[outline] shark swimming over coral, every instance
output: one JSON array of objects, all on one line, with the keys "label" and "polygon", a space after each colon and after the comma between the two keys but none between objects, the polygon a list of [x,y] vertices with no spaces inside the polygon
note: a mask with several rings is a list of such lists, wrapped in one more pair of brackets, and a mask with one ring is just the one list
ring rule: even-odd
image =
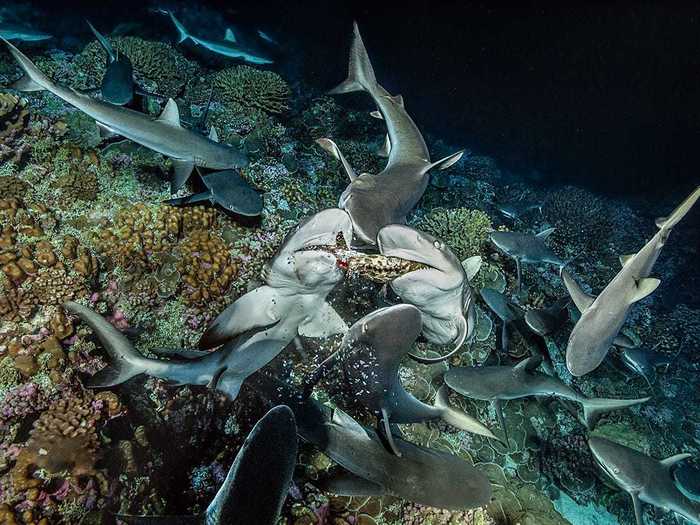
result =
[{"label": "shark swimming over coral", "polygon": [[159,117],[155,118],[127,108],[100,101],[71,89],[56,84],[37,68],[31,60],[12,44],[6,41],[8,48],[26,75],[12,86],[21,91],[48,91],[95,119],[99,127],[107,134],[120,135],[170,158],[174,167],[174,173],[171,182],[171,191],[176,191],[186,182],[195,166],[214,169],[227,169],[244,167],[248,162],[247,155],[236,148],[218,143],[215,130],[208,138],[182,127],[180,123],[179,110],[174,100],[170,99]]},{"label": "shark swimming over coral", "polygon": [[47,40],[53,38],[50,34],[43,32],[21,24],[0,19],[0,38],[9,41],[16,41],[35,42]]},{"label": "shark swimming over coral", "polygon": [[357,245],[376,246],[376,236],[381,228],[390,224],[404,224],[407,216],[419,201],[429,182],[429,171],[433,169],[446,169],[455,164],[463,156],[463,150],[431,163],[425,142],[418,128],[405,109],[401,95],[392,96],[378,83],[356,23],[353,27],[353,38],[350,51],[348,78],[328,93],[339,94],[363,91],[368,93],[378,108],[378,115],[387,123],[389,148],[387,165],[379,174],[364,173],[357,175],[334,142],[328,138],[317,139],[318,144],[340,161],[351,182],[340,197],[339,207],[346,210],[352,218]]}]

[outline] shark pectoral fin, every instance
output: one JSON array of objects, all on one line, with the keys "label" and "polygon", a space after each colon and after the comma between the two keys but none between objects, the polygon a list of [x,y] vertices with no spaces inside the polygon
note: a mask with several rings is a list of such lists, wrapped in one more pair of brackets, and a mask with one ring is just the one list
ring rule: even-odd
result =
[{"label": "shark pectoral fin", "polygon": [[[510,323],[506,321],[502,321],[501,336],[501,344],[500,346],[501,352],[504,356],[508,354],[509,332],[509,325]],[[499,363],[500,361],[500,355],[499,357]]]},{"label": "shark pectoral fin", "polygon": [[335,142],[327,138],[320,138],[315,141],[319,146],[329,153],[337,160],[340,162],[351,181],[354,181],[357,177],[355,172],[338,147]]},{"label": "shark pectoral fin", "polygon": [[325,491],[333,493],[342,496],[382,496],[387,492],[381,485],[365,479],[345,470],[341,470],[340,472],[336,472],[322,480],[319,488]]},{"label": "shark pectoral fin", "polygon": [[622,267],[624,267],[635,254],[626,254],[628,255],[623,255],[619,256],[619,260]]},{"label": "shark pectoral fin", "polygon": [[487,427],[477,420],[464,412],[454,409],[449,405],[448,392],[447,386],[443,385],[438,389],[434,402],[434,406],[440,410],[440,416],[443,421],[461,430],[498,440],[497,436]]},{"label": "shark pectoral fin", "polygon": [[182,197],[174,198],[163,201],[164,204],[172,206],[183,206],[199,202],[207,201],[211,202],[212,193],[209,191],[199,193],[190,195]]},{"label": "shark pectoral fin", "polygon": [[86,19],[86,21],[96,38],[105,51],[108,55],[110,61],[115,61],[117,57],[113,48],[109,41],[91,24],[89,20]]},{"label": "shark pectoral fin", "polygon": [[227,28],[225,32],[224,40],[234,43],[238,42],[234,33],[231,28]]},{"label": "shark pectoral fin", "polygon": [[398,457],[402,457],[402,453],[398,448],[393,438],[389,413],[384,406],[381,410],[382,416],[378,430],[378,434],[384,440],[385,444],[394,455]]},{"label": "shark pectoral fin", "polygon": [[669,457],[660,461],[663,466],[669,470],[670,470],[678,463],[692,457],[692,454],[686,453],[681,453]]},{"label": "shark pectoral fin", "polygon": [[189,160],[172,159],[171,158],[174,170],[170,185],[171,193],[177,192],[186,182],[189,178],[194,168],[194,163]]},{"label": "shark pectoral fin", "polygon": [[521,264],[520,259],[516,257],[514,257],[515,263],[516,263],[517,285],[518,292],[522,291],[522,281]]},{"label": "shark pectoral fin", "polygon": [[325,338],[337,334],[345,333],[350,328],[331,305],[324,301],[318,311],[312,316],[304,320],[299,326],[298,331],[299,335],[306,337],[321,338]]},{"label": "shark pectoral fin", "polygon": [[542,240],[545,240],[554,232],[556,228],[552,227],[544,230],[539,233],[534,236]]},{"label": "shark pectoral fin", "polygon": [[643,299],[649,295],[654,292],[661,282],[658,278],[643,278],[636,281],[636,289],[634,290],[630,299],[630,304],[638,301]]},{"label": "shark pectoral fin", "polygon": [[389,157],[391,149],[391,143],[388,133],[385,137],[384,143],[383,144],[378,151],[377,154],[380,157],[385,158]]},{"label": "shark pectoral fin", "polygon": [[180,116],[178,107],[173,98],[169,98],[167,103],[165,107],[157,119],[157,121],[175,126],[180,127]]},{"label": "shark pectoral fin", "polygon": [[481,256],[477,255],[464,259],[461,264],[466,274],[469,281],[473,280],[478,273],[482,265],[483,260]]},{"label": "shark pectoral fin", "polygon": [[120,135],[116,131],[102,123],[96,120],[96,124],[98,128],[99,134],[102,139],[106,139],[114,137]]},{"label": "shark pectoral fin", "polygon": [[643,525],[643,520],[642,516],[643,514],[643,510],[641,501],[637,492],[629,492],[633,504],[636,523],[636,525]]},{"label": "shark pectoral fin", "polygon": [[219,141],[219,139],[218,134],[215,127],[213,125],[210,129],[210,130],[208,138],[213,141],[218,143]]},{"label": "shark pectoral fin", "polygon": [[596,298],[586,293],[573,278],[569,272],[563,269],[562,269],[560,273],[566,288],[575,305],[580,312],[583,312],[590,307]]},{"label": "shark pectoral fin", "polygon": [[502,431],[504,435],[504,443],[507,449],[510,449],[508,432],[507,427],[503,413],[503,404],[501,400],[497,399],[492,401],[492,405],[496,413],[497,418]]},{"label": "shark pectoral fin", "polygon": [[331,422],[353,432],[359,436],[371,441],[371,439],[362,425],[346,413],[340,409],[336,408],[333,411]]},{"label": "shark pectoral fin", "polygon": [[370,116],[377,119],[382,120],[383,120],[383,117],[380,111],[379,110],[375,110],[370,112]]},{"label": "shark pectoral fin", "polygon": [[429,171],[433,169],[443,170],[447,169],[453,165],[461,159],[464,154],[465,150],[461,150],[434,162],[429,164],[425,170],[425,172]]}]

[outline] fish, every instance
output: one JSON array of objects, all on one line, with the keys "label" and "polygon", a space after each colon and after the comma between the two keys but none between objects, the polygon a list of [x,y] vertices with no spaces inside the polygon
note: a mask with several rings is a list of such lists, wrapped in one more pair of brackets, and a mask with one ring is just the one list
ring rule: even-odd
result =
[{"label": "fish", "polygon": [[133,68],[130,59],[124,54],[118,54],[113,48],[110,42],[88,21],[86,21],[98,41],[107,53],[107,59],[106,70],[101,83],[101,93],[103,100],[112,104],[121,105],[127,105],[133,100],[134,94]]},{"label": "fish", "polygon": [[521,288],[521,264],[541,264],[545,263],[565,267],[568,263],[559,258],[544,242],[556,228],[549,228],[535,235],[526,233],[516,232],[495,231],[490,233],[490,240],[501,252],[514,259],[516,264],[517,276],[517,286],[520,291]]},{"label": "fish", "polygon": [[352,234],[349,217],[342,210],[328,209],[308,218],[289,234],[276,255],[264,271],[266,284],[243,295],[222,312],[205,331],[199,342],[199,351],[221,346],[218,350],[196,354],[185,362],[146,358],[139,354],[126,337],[101,316],[89,308],[74,302],[65,303],[67,312],[75,314],[93,329],[111,359],[107,366],[88,380],[90,387],[103,387],[116,385],[142,374],[160,378],[179,385],[204,385],[220,391],[232,400],[236,399],[244,379],[272,360],[299,334],[311,337],[323,337],[347,331],[347,326],[325,299],[334,286],[343,279],[343,274],[334,256],[326,252],[302,251],[306,245],[333,243],[339,233],[349,240]]},{"label": "fish", "polygon": [[426,144],[418,128],[405,109],[402,96],[391,96],[377,81],[357,25],[354,23],[349,62],[348,78],[328,93],[339,94],[363,91],[371,96],[378,109],[375,114],[386,122],[388,133],[386,143],[387,164],[379,174],[364,173],[357,175],[333,140],[326,138],[317,139],[317,143],[340,162],[350,182],[340,197],[338,206],[350,213],[356,238],[354,246],[376,246],[376,236],[381,228],[390,224],[404,224],[408,215],[421,198],[429,182],[429,172],[433,169],[446,169],[455,164],[462,157],[464,149],[432,163]]},{"label": "fish", "polygon": [[0,20],[0,38],[8,41],[12,40],[17,41],[34,42],[47,40],[53,38],[53,36],[47,33],[19,24],[7,21]]},{"label": "fish", "polygon": [[501,351],[504,355],[508,355],[509,329],[524,318],[524,313],[522,309],[508,300],[506,296],[491,288],[484,288],[480,290],[480,295],[489,308],[498,316],[501,321],[501,335],[500,339],[501,345]]},{"label": "fish", "polygon": [[653,293],[660,283],[659,279],[649,277],[655,263],[673,228],[686,214],[700,197],[700,185],[666,218],[657,219],[656,223],[658,231],[637,253],[619,258],[623,267],[598,296],[594,298],[584,293],[571,277],[562,274],[567,289],[578,309],[583,313],[570,334],[566,351],[566,362],[568,370],[575,376],[580,377],[596,369],[604,359],[624,323],[633,304]]},{"label": "fish", "polygon": [[656,377],[656,370],[661,367],[668,369],[675,356],[671,356],[657,352],[651,349],[638,347],[628,348],[620,347],[616,355],[618,359],[626,368],[642,377],[647,383],[650,388],[655,381]]},{"label": "fish", "polygon": [[276,525],[289,489],[296,464],[298,439],[294,414],[288,406],[280,405],[269,410],[255,425],[246,438],[216,495],[203,514],[196,516],[133,516],[118,514],[117,517],[124,522],[134,524],[168,524],[229,525],[235,523],[247,523],[259,525]]},{"label": "fish", "polygon": [[430,268],[412,271],[397,278],[390,282],[390,287],[405,303],[412,304],[420,310],[422,319],[422,334],[429,342],[442,345],[452,345],[452,350],[440,357],[428,358],[409,353],[409,357],[421,363],[428,364],[443,361],[457,352],[464,342],[472,338],[476,322],[474,299],[467,275],[461,263],[444,242],[427,233],[399,224],[391,224],[382,228],[378,233],[377,240],[380,253],[385,256],[396,257],[428,266]]},{"label": "fish", "polygon": [[27,75],[15,83],[12,87],[21,91],[36,91],[47,90],[97,121],[98,126],[104,135],[119,135],[129,139],[145,147],[171,158],[174,168],[174,173],[171,182],[171,191],[175,192],[185,184],[195,166],[213,169],[225,169],[240,168],[248,164],[248,159],[244,152],[213,140],[217,137],[214,131],[208,138],[180,126],[179,110],[174,100],[169,99],[162,113],[157,118],[123,107],[104,102],[56,84],[40,71],[31,60],[12,44],[5,41],[11,53]]},{"label": "fish", "polygon": [[675,512],[694,524],[700,524],[700,503],[690,500],[677,488],[671,473],[675,465],[690,456],[690,454],[678,454],[662,460],[658,460],[633,449],[598,436],[590,436],[588,442],[589,447],[598,466],[616,485],[629,494],[632,499],[637,525],[642,525],[642,502]]},{"label": "fish", "polygon": [[582,405],[584,422],[587,428],[592,429],[602,413],[629,407],[649,401],[650,397],[630,399],[589,398],[571,388],[555,377],[541,373],[536,370],[542,362],[541,356],[533,356],[523,360],[514,366],[503,365],[476,367],[462,367],[452,368],[444,374],[445,384],[453,390],[469,398],[490,401],[494,407],[507,442],[507,430],[502,411],[502,401],[532,396],[552,396],[573,401]]},{"label": "fish", "polygon": [[520,200],[514,201],[515,202],[496,204],[495,207],[503,216],[512,220],[519,220],[531,211],[538,210],[540,214],[542,214],[543,204],[542,202],[535,202]]},{"label": "fish", "polygon": [[[260,49],[256,49],[249,45],[243,45],[236,36],[232,29],[228,28],[225,33],[223,40],[211,40],[198,37],[191,34],[180,21],[176,18],[172,12],[163,10],[162,13],[169,15],[179,34],[179,43],[189,39],[196,45],[200,46],[214,53],[230,58],[235,58],[251,64],[261,65],[274,63],[274,59]],[[269,41],[266,37],[260,36],[264,40]]]},{"label": "fish", "polygon": [[207,187],[207,191],[183,197],[166,200],[164,203],[175,206],[182,206],[207,201],[214,205],[218,205],[227,211],[240,215],[252,217],[260,215],[263,207],[263,200],[260,194],[244,180],[239,173],[233,170],[224,170],[211,173],[202,177],[203,184]]},{"label": "fish", "polygon": [[550,306],[545,308],[528,310],[525,314],[524,319],[527,326],[535,333],[541,336],[548,336],[559,330],[569,319],[568,312],[569,298],[565,297],[556,301]]},{"label": "fish", "polygon": [[284,382],[259,372],[252,375],[246,383],[272,405],[284,404],[290,407],[295,416],[299,436],[305,441],[312,444],[343,468],[344,472],[338,477],[328,480],[321,488],[340,495],[369,496],[392,495],[421,505],[452,510],[467,509],[486,505],[490,501],[493,490],[487,476],[471,464],[456,456],[410,443],[398,435],[393,438],[401,457],[387,450],[382,439],[375,430],[363,426],[341,409],[328,407],[311,398]]},{"label": "fish", "polygon": [[[335,357],[344,354],[342,365],[344,376],[357,401],[375,414],[379,419],[390,449],[400,457],[400,452],[393,440],[391,424],[416,423],[431,420],[440,419],[460,429],[495,439],[495,435],[485,426],[470,416],[449,407],[446,392],[439,393],[433,406],[421,402],[403,388],[399,376],[400,361],[406,356],[421,331],[421,312],[414,306],[407,303],[375,310],[354,323],[344,337],[339,350],[335,353]],[[334,359],[328,359],[323,364],[327,368]]]}]

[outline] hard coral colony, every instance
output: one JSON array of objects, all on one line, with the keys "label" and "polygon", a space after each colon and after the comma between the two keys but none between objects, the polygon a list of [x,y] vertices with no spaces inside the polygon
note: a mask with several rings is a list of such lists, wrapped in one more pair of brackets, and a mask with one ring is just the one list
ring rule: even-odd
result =
[{"label": "hard coral colony", "polygon": [[[700,342],[700,313],[685,304],[670,313],[657,303],[634,305],[659,285],[649,274],[671,231],[700,197],[699,188],[658,224],[658,234],[619,265],[608,264],[612,250],[632,243],[616,229],[615,203],[581,188],[529,189],[536,205],[512,196],[494,159],[457,151],[435,161],[404,100],[381,86],[355,24],[347,78],[331,95],[360,91],[377,106],[373,112],[345,109],[343,99],[302,97],[303,81],[288,82],[275,71],[275,39],[258,29],[249,41],[245,33],[229,27],[220,39],[207,38],[177,13],[160,10],[174,24],[181,46],[137,36],[109,36],[107,45],[133,65],[133,102],[113,106],[99,91],[110,65],[104,45],[94,40],[73,54],[47,45],[24,49],[32,33],[2,30],[11,54],[0,54],[0,232],[0,524],[103,523],[140,516],[205,523],[366,524],[568,524],[604,504],[619,523],[661,518],[663,508],[700,524],[696,469],[676,467],[678,449],[697,455],[700,417],[690,406],[684,423],[677,422],[672,395],[698,395],[698,377],[686,378],[676,361]],[[619,351],[657,343],[663,374],[623,356],[630,373],[600,364],[611,346]],[[230,206],[220,186],[229,169],[245,195],[262,194],[260,204]],[[634,500],[631,508],[595,475],[598,468]],[[596,307],[609,304],[618,314],[613,327],[596,317]],[[181,189],[186,183],[205,197],[185,202]],[[577,283],[586,278],[602,291],[596,299]],[[501,222],[493,210],[528,210]],[[560,398],[561,405],[526,400],[532,396]],[[600,353],[597,363],[581,365],[592,349]],[[439,183],[428,184],[434,170],[446,170]],[[648,423],[675,431],[648,433]],[[555,226],[550,248],[543,241]]]}]

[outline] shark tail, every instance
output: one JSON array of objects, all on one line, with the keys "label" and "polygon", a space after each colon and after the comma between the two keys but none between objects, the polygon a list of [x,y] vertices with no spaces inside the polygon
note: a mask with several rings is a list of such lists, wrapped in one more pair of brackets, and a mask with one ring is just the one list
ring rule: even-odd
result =
[{"label": "shark tail", "polygon": [[669,230],[675,226],[687,213],[693,206],[700,197],[700,186],[698,186],[669,216],[656,219],[656,224],[659,229]]},{"label": "shark tail", "polygon": [[180,43],[186,40],[191,37],[191,36],[186,29],[182,23],[174,16],[172,12],[168,11],[168,15],[169,15],[179,34],[179,38],[178,43]]},{"label": "shark tail", "polygon": [[47,90],[54,84],[43,72],[42,73],[30,59],[11,43],[5,40],[5,42],[13,56],[23,70],[25,75],[10,86],[20,91],[30,92]]},{"label": "shark tail", "polygon": [[642,397],[644,398],[628,399],[587,398],[580,400],[583,407],[583,412],[585,425],[589,430],[593,428],[600,417],[603,413],[630,407],[646,402],[651,397]]},{"label": "shark tail", "polygon": [[110,61],[112,62],[116,60],[117,58],[116,54],[110,42],[91,24],[89,20],[86,20],[86,22],[89,26],[98,41],[107,53]]},{"label": "shark tail", "polygon": [[341,94],[359,91],[366,91],[371,92],[377,84],[375,74],[368,55],[364,45],[356,22],[353,23],[353,39],[350,50],[348,77],[339,85],[329,91],[329,94]]},{"label": "shark tail", "polygon": [[106,387],[120,384],[138,375],[147,371],[150,360],[140,355],[133,347],[126,337],[98,313],[80,304],[73,302],[68,302],[63,305],[67,311],[76,315],[92,329],[100,340],[111,359],[111,363],[89,379],[88,385],[92,387]]},{"label": "shark tail", "polygon": [[474,418],[464,412],[452,408],[449,404],[447,387],[444,385],[439,388],[434,401],[434,406],[441,411],[441,419],[447,423],[461,430],[498,440],[491,430]]}]

